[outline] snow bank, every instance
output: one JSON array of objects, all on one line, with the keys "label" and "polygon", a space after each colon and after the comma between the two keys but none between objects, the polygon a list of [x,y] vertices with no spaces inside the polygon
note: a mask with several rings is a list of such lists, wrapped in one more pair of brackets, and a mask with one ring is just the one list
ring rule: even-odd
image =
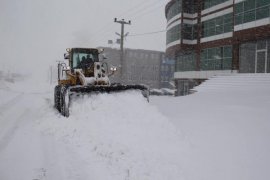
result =
[{"label": "snow bank", "polygon": [[206,179],[211,180],[236,180],[243,179],[248,180],[261,179],[266,180],[270,178],[270,174],[269,170],[270,164],[270,143],[269,139],[270,135],[270,74],[241,74],[233,76],[221,76],[215,77],[195,88],[198,92],[188,96],[174,98],[158,97],[152,97],[151,103],[158,106],[161,112],[173,122],[183,133],[188,144],[187,152],[184,154],[178,153],[182,161],[181,165],[185,179],[194,180],[202,180]]},{"label": "snow bank", "polygon": [[77,155],[85,158],[90,171],[97,171],[90,175],[91,179],[118,179],[153,179],[158,180],[171,179],[178,179],[182,177],[181,166],[181,160],[178,155],[183,151],[183,137],[167,118],[160,113],[156,108],[148,103],[142,96],[140,92],[132,91],[113,94],[101,94],[89,96],[83,96],[73,99],[70,111],[71,116],[65,119],[52,109],[53,113],[39,121],[41,127],[43,131],[54,136],[58,139],[76,148]]}]

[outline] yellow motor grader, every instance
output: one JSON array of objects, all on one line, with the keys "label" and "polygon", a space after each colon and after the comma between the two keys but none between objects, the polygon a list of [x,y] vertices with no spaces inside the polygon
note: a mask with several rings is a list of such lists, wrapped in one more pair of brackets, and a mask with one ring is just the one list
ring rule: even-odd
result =
[{"label": "yellow motor grader", "polygon": [[103,50],[92,48],[69,48],[65,50],[68,52],[64,54],[64,58],[68,60],[68,63],[60,62],[58,64],[58,85],[55,86],[54,93],[54,99],[55,107],[64,117],[69,117],[69,107],[71,102],[70,99],[73,94],[83,94],[96,92],[99,93],[107,93],[123,91],[135,89],[136,90],[141,90],[142,94],[149,102],[149,88],[144,85],[126,85],[118,83],[111,83],[109,77],[114,74],[117,69],[113,66],[109,68],[109,66],[105,60],[106,59],[103,53]]}]

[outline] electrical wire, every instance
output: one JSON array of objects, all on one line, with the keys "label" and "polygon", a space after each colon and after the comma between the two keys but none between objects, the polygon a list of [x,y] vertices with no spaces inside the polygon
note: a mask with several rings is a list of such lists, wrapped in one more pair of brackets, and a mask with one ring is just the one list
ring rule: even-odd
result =
[{"label": "electrical wire", "polygon": [[[142,5],[148,4],[146,3],[141,3],[141,2],[138,4],[132,7],[127,10],[124,11],[117,16],[127,15],[132,16],[134,13],[134,15],[138,14],[138,13],[143,11],[149,7],[152,7],[153,4],[160,1],[164,1],[162,0],[157,0],[153,2],[152,3],[147,5],[148,6],[143,6]],[[111,28],[112,27],[112,23],[113,21],[111,22],[107,22],[106,24],[95,31],[94,34],[98,33],[99,34],[104,32],[104,29],[107,29],[109,32]],[[134,9],[138,11],[136,11],[132,12],[133,9],[134,11]],[[142,7],[144,9],[141,9],[139,7],[141,7],[142,6]],[[108,24],[110,24],[109,26],[110,28],[108,28]],[[144,1],[142,2],[146,2],[148,1]],[[139,11],[138,9],[139,8]]]},{"label": "electrical wire", "polygon": [[[144,6],[143,5],[146,3],[144,2],[150,2],[148,1],[142,0],[144,1],[142,1],[136,5],[124,11],[120,14],[118,16],[126,15],[130,13],[135,9],[135,10],[140,8]],[[159,1],[161,0],[157,0]],[[145,3],[142,3],[143,2]]]},{"label": "electrical wire", "polygon": [[150,10],[143,13],[139,14],[133,18],[134,19],[132,20],[137,19],[144,16],[144,15],[149,14],[153,12],[155,11],[153,10],[155,10],[162,7],[163,6],[165,5],[163,4],[162,4],[158,6],[154,8],[153,8]]},{"label": "electrical wire", "polygon": [[128,35],[128,37],[136,36],[140,36],[149,35],[161,33],[166,32],[166,30],[161,30],[161,31],[147,32],[148,33],[134,34]]},{"label": "electrical wire", "polygon": [[133,17],[131,16],[137,15],[142,12],[148,9],[153,7],[153,5],[164,1],[162,0],[158,0],[156,1],[155,1],[145,6],[141,9],[140,8],[138,9],[134,9],[137,10],[133,12],[131,11],[125,14],[125,15],[129,16]]},{"label": "electrical wire", "polygon": [[[164,5],[163,3],[161,5],[157,6],[159,7],[152,8],[154,3],[155,5],[157,2],[165,2],[162,0],[157,0],[149,4],[147,3],[140,3],[127,10],[122,13],[119,14],[122,15],[128,15],[132,17],[132,16],[135,17],[131,19],[136,19],[150,13]],[[109,34],[110,32],[111,34],[111,30],[114,25],[113,21],[109,23],[107,23],[94,33],[96,35],[91,37],[92,40],[99,40],[103,38],[104,38],[104,36]],[[148,33],[138,34],[134,34],[135,37],[136,36],[148,35],[152,34],[161,33],[159,32],[150,32],[150,34]],[[134,8],[136,11],[131,12]],[[133,36],[134,35],[129,35],[129,36]],[[150,7],[150,11],[149,9]]]}]

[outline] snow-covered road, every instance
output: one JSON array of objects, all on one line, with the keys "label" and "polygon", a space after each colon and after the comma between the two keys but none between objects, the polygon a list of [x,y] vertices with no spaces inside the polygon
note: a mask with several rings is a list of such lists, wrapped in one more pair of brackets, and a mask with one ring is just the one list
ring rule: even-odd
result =
[{"label": "snow-covered road", "polygon": [[53,107],[53,87],[40,86],[36,85],[34,87],[21,83],[15,84],[8,84],[8,88],[1,89],[1,100],[0,122],[1,126],[0,141],[0,179],[6,180],[53,179],[94,179],[99,180],[110,179],[174,179],[174,177],[181,177],[180,162],[176,155],[181,151],[181,135],[168,119],[160,113],[156,107],[148,103],[139,92],[131,91],[122,93],[97,95],[79,97],[72,102],[71,111],[71,115],[68,119],[60,115]]},{"label": "snow-covered road", "polygon": [[[13,85],[12,83],[8,89],[1,89],[0,124],[1,122],[0,131],[0,180],[25,179],[45,179],[45,177],[53,179],[66,179],[60,168],[63,168],[68,165],[64,160],[72,158],[69,155],[65,156],[66,148],[59,143],[57,143],[50,137],[43,135],[42,132],[37,129],[36,120],[44,116],[50,100],[48,98],[50,94],[41,92],[38,94],[34,91],[23,91],[23,84]],[[54,169],[54,163],[59,163],[59,162],[63,164]],[[48,168],[50,168],[51,173],[47,173]],[[61,157],[66,157],[60,160]]]},{"label": "snow-covered road", "polygon": [[[62,117],[53,107],[53,86],[36,82],[18,82],[14,84],[1,81],[0,95],[0,180],[83,180],[87,179],[104,180],[180,180],[237,180],[241,179],[250,180],[268,180],[270,176],[270,145],[269,141],[270,131],[270,76],[264,75],[267,77],[257,79],[253,77],[215,78],[196,88],[199,92],[189,96],[181,97],[152,97],[150,104],[137,92],[133,91],[121,93],[97,95],[78,97],[71,106],[71,116],[67,118]],[[242,82],[243,87],[238,86],[239,82]]]}]

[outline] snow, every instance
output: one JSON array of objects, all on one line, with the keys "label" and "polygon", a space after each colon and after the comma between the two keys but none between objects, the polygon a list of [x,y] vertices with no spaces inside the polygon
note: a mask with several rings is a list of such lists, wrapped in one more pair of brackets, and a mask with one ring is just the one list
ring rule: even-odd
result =
[{"label": "snow", "polygon": [[32,80],[13,83],[1,82],[0,97],[0,179],[6,180],[55,179],[79,180],[84,179],[107,180],[135,180],[139,179],[150,180],[172,180],[176,179],[191,180],[237,180],[241,179],[250,180],[259,179],[266,180],[270,178],[270,143],[268,139],[270,132],[270,74],[259,75],[243,74],[239,75],[214,77],[194,89],[198,92],[191,95],[182,97],[158,96],[150,97],[149,104],[139,91],[128,91],[123,93],[86,95],[73,98],[69,118],[62,117],[53,107],[53,90],[54,86]]},{"label": "snow", "polygon": [[199,92],[189,96],[175,98],[153,97],[151,102],[161,108],[160,111],[172,121],[176,127],[180,128],[186,139],[189,144],[188,151],[185,156],[181,155],[183,172],[185,172],[185,179],[190,179],[194,180],[203,179],[235,180],[240,179],[269,179],[270,175],[269,169],[270,165],[270,143],[268,139],[270,132],[270,74],[264,74],[253,75],[245,74],[239,74],[241,75],[215,77],[202,84],[202,85],[194,89]]},{"label": "snow", "polygon": [[[42,129],[48,134],[52,134],[66,143],[76,147],[76,152],[84,159],[89,159],[88,165],[90,170],[98,164],[99,170],[103,169],[101,174],[96,174],[94,179],[122,179],[126,178],[135,179],[166,179],[169,174],[174,177],[178,177],[182,174],[178,171],[179,161],[176,157],[181,148],[181,136],[177,130],[168,119],[158,112],[157,108],[148,104],[145,98],[139,93],[135,91],[121,93],[86,96],[73,100],[71,108],[71,115],[68,119],[61,116],[55,120],[55,112],[51,113],[51,117],[42,119],[39,122]],[[93,159],[96,163],[92,164]]]}]

